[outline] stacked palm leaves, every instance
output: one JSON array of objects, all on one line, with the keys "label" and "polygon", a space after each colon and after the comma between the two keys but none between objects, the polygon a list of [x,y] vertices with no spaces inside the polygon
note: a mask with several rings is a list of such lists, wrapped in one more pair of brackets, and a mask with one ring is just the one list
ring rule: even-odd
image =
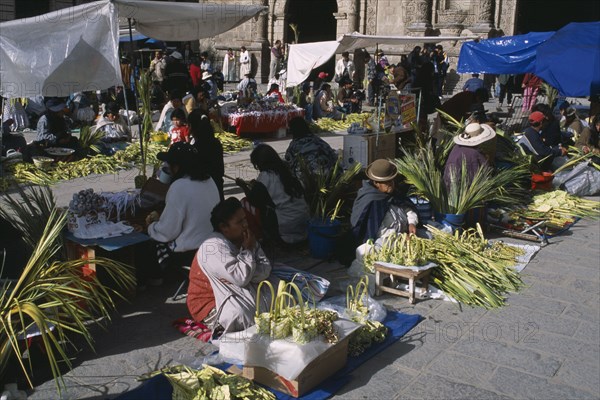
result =
[{"label": "stacked palm leaves", "polygon": [[[291,335],[294,342],[301,344],[305,344],[313,340],[319,335],[323,335],[326,341],[330,343],[336,343],[338,339],[333,323],[337,318],[337,314],[331,311],[319,310],[314,307],[314,301],[312,307],[303,300],[302,293],[295,283],[280,281],[276,293],[270,281],[262,281],[259,285],[257,292],[257,308],[255,318],[258,333],[270,336],[273,339],[285,339]],[[261,290],[264,285],[270,290],[271,305],[269,312],[259,312],[259,306],[261,302]]]},{"label": "stacked palm leaves", "polygon": [[[118,151],[112,156],[98,155],[90,156],[78,161],[70,162],[58,162],[48,169],[44,170],[38,168],[34,165],[29,163],[19,163],[11,167],[15,180],[19,183],[30,183],[40,185],[49,185],[64,180],[68,180],[76,178],[88,176],[92,174],[104,174],[115,173],[121,170],[129,169],[134,165],[140,163],[140,148],[134,145],[130,145],[126,149]],[[146,148],[147,159],[149,164],[155,164],[158,162],[156,156],[158,152],[167,150],[165,146],[153,143],[149,143]]]},{"label": "stacked palm leaves", "polygon": [[419,261],[413,264],[400,252],[406,253],[407,247],[397,245],[400,240],[392,238],[390,243],[385,247],[374,249],[366,255],[364,261],[366,269],[373,268],[374,261],[382,261],[402,265],[422,265],[426,260],[439,265],[431,271],[435,285],[460,303],[475,306],[480,306],[488,309],[503,306],[506,293],[519,290],[523,285],[521,278],[514,268],[517,257],[524,253],[521,249],[498,242],[491,244],[486,240],[481,229],[478,224],[477,229],[467,229],[461,233],[457,231],[452,235],[430,226],[427,227],[434,237],[430,240],[412,237],[408,243],[419,251]]},{"label": "stacked palm leaves", "polygon": [[420,238],[403,233],[399,234],[391,234],[385,237],[380,247],[376,247],[371,239],[368,241],[369,249],[365,254],[363,261],[365,269],[370,273],[375,273],[374,266],[375,262],[379,261],[406,266],[421,266],[426,264],[428,254],[426,241]]},{"label": "stacked palm leaves", "polygon": [[204,365],[201,370],[196,370],[183,366],[176,366],[170,367],[141,376],[139,380],[147,379],[160,374],[164,374],[172,385],[173,389],[172,400],[202,400],[225,399],[235,400],[239,399],[274,400],[276,395],[257,385],[250,380],[241,376],[229,374],[215,367]]},{"label": "stacked palm leaves", "polygon": [[[79,260],[65,261],[61,254],[62,246],[61,235],[66,223],[67,214],[54,208],[49,189],[34,189],[33,195],[28,195],[24,205],[13,200],[9,204],[15,211],[3,215],[9,217],[9,222],[23,232],[28,245],[32,247],[32,254],[19,278],[15,281],[3,281],[0,288],[0,375],[9,366],[13,355],[18,365],[13,367],[22,370],[31,386],[30,373],[40,366],[33,364],[31,358],[23,359],[24,350],[29,349],[29,341],[20,340],[29,332],[37,330],[44,346],[48,362],[59,391],[62,385],[60,363],[71,367],[71,361],[66,351],[66,344],[70,343],[73,335],[82,336],[91,347],[92,341],[89,322],[99,318],[110,319],[109,311],[115,307],[113,296],[120,296],[116,290],[106,288],[94,277],[83,277],[82,270],[85,264],[94,263],[103,269],[119,289],[133,286],[134,279],[131,267],[107,259]],[[47,212],[47,220],[40,224]],[[32,212],[29,216],[25,210]],[[40,233],[39,225],[43,227]]]},{"label": "stacked palm leaves", "polygon": [[437,160],[431,145],[411,153],[406,153],[402,158],[395,160],[399,173],[405,177],[406,182],[413,187],[413,194],[426,198],[431,204],[435,211],[446,214],[463,214],[472,209],[484,206],[486,202],[493,201],[498,204],[523,204],[528,196],[528,191],[524,182],[528,182],[529,172],[525,166],[517,166],[510,169],[495,171],[490,167],[481,167],[470,180],[468,175],[466,163],[462,162],[461,169],[451,175],[449,188],[444,184],[443,169]]},{"label": "stacked palm leaves", "polygon": [[526,207],[516,209],[514,213],[525,218],[555,220],[557,221],[572,222],[574,218],[581,218],[585,217],[596,218],[600,218],[600,203],[596,201],[588,200],[571,195],[564,191],[558,190],[539,194],[533,197],[533,202]]},{"label": "stacked palm leaves", "polygon": [[341,131],[346,131],[350,127],[352,123],[366,124],[368,120],[372,115],[371,113],[364,113],[358,114],[348,114],[344,120],[335,120],[331,118],[320,118],[310,124],[310,129],[312,133],[321,133]]},{"label": "stacked palm leaves", "polygon": [[600,165],[593,161],[597,158],[597,153],[591,152],[585,153],[577,147],[571,146],[568,149],[569,160],[564,164],[553,172],[554,175],[564,170],[569,169],[573,167],[582,162],[585,162],[594,167],[595,169],[600,170]]},{"label": "stacked palm leaves", "polygon": [[498,242],[491,244],[486,240],[478,224],[477,229],[470,229],[450,235],[433,227],[427,227],[434,236],[428,248],[430,260],[439,266],[432,271],[433,283],[442,290],[460,303],[475,306],[480,306],[488,309],[500,307],[504,305],[506,293],[517,291],[524,285],[518,273],[514,268],[517,257],[524,253],[521,249]]}]

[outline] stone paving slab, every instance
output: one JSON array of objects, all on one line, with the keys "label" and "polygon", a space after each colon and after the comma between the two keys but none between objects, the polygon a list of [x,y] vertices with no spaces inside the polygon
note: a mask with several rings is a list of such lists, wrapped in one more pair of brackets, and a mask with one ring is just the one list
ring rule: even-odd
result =
[{"label": "stone paving slab", "polygon": [[[487,311],[479,308],[459,307],[452,303],[436,300],[424,300],[412,305],[404,298],[387,294],[378,298],[387,308],[410,314],[419,313],[424,320],[396,343],[353,372],[354,380],[337,394],[336,399],[491,399],[500,398],[523,399],[600,399],[600,306],[600,222],[584,219],[571,229],[570,235],[551,239],[549,245],[542,248],[523,272],[528,286],[519,293],[510,295],[507,306],[499,310]],[[174,280],[158,288],[152,288],[137,294],[130,304],[122,303],[106,331],[95,330],[96,354],[84,348],[76,355],[73,370],[65,375],[68,388],[62,399],[106,399],[137,386],[136,376],[168,364],[201,360],[214,350],[213,346],[182,335],[170,326],[173,319],[187,315],[184,298],[174,302],[169,299],[180,282]],[[314,273],[321,273],[338,285],[346,272],[337,264],[313,260],[302,255],[288,261]],[[227,171],[250,177],[257,172],[248,163],[249,151],[226,156]],[[73,192],[92,186],[89,180],[81,179],[53,186],[60,205],[66,205]],[[121,190],[132,187],[124,170],[123,175],[96,178],[93,186]],[[37,383],[32,399],[58,399],[53,381]],[[267,140],[282,154],[290,140]],[[331,135],[325,138],[336,148],[341,148],[342,136]],[[226,181],[226,188],[232,195],[240,196],[241,192]]]}]

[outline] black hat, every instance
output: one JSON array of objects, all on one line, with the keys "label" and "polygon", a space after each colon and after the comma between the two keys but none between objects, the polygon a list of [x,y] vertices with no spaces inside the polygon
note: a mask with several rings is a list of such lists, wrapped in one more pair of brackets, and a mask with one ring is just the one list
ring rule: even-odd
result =
[{"label": "black hat", "polygon": [[105,116],[110,113],[114,114],[115,115],[119,115],[120,106],[117,103],[113,102],[109,102],[106,106],[105,112],[104,114]]},{"label": "black hat", "polygon": [[198,160],[198,150],[193,146],[187,143],[181,142],[177,142],[172,145],[167,152],[160,152],[157,154],[157,158],[170,164],[184,165],[187,166],[191,165]]}]

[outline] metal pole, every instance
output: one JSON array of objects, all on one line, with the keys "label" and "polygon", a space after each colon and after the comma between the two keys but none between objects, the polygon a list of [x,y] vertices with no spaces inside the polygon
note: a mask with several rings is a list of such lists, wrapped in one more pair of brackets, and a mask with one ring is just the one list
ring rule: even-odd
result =
[{"label": "metal pole", "polygon": [[[143,141],[144,139],[142,129],[141,119],[139,107],[139,103],[137,89],[134,85],[133,91],[135,98],[136,104],[136,108],[138,116],[138,127],[139,131],[138,133],[140,144],[140,155],[143,160],[144,154],[144,145]],[[134,61],[134,56],[132,34],[132,29],[131,18],[128,18],[128,24],[130,40],[130,65],[132,65]],[[132,68],[132,72],[134,75],[134,82],[136,78],[135,75],[135,70],[136,69]],[[127,93],[125,90],[125,98],[127,97]],[[146,171],[143,171],[143,175],[145,176]]]}]

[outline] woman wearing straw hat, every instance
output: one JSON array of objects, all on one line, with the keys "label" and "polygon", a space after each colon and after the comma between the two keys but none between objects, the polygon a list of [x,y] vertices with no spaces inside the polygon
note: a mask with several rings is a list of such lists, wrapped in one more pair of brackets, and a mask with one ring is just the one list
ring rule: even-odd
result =
[{"label": "woman wearing straw hat", "polygon": [[358,244],[364,243],[369,239],[380,239],[392,233],[407,232],[411,234],[416,234],[416,226],[418,222],[418,216],[412,203],[401,193],[396,182],[398,174],[396,166],[390,161],[383,159],[378,159],[367,167],[366,174],[369,179],[364,181],[362,186],[357,195],[351,214],[351,221],[353,232]]},{"label": "woman wearing straw hat", "polygon": [[493,164],[490,160],[494,158],[484,153],[483,146],[490,147],[491,142],[495,140],[496,133],[492,127],[486,124],[472,123],[466,127],[464,132],[454,137],[455,146],[452,149],[448,157],[444,170],[444,183],[448,189],[454,180],[460,179],[463,162],[465,163],[469,181],[473,179],[478,170],[483,166]]}]

